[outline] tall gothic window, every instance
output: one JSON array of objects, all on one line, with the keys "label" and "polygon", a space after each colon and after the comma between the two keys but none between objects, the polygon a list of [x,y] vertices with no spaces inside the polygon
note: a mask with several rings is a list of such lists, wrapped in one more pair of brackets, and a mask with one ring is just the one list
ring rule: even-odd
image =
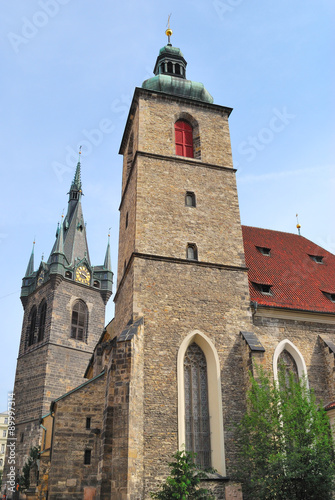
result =
[{"label": "tall gothic window", "polygon": [[43,301],[41,307],[40,305],[39,321],[38,338],[38,342],[40,342],[44,337],[45,329],[46,315],[47,305],[46,301]]},{"label": "tall gothic window", "polygon": [[31,346],[33,343],[34,345],[35,337],[36,322],[37,314],[37,310],[36,306],[34,306],[31,312],[30,317],[29,327],[28,336],[28,346]]},{"label": "tall gothic window", "polygon": [[201,349],[196,343],[192,343],[188,348],[185,354],[184,363],[185,406],[185,430],[186,450],[191,451],[197,454],[196,459],[197,464],[203,467],[211,467],[211,461],[210,430],[209,415],[208,396],[207,365],[205,355]]},{"label": "tall gothic window", "polygon": [[278,367],[283,366],[285,371],[286,384],[287,382],[288,384],[289,377],[291,373],[292,373],[296,382],[300,381],[299,380],[298,368],[296,362],[291,354],[285,349],[280,353],[280,354],[278,358]]},{"label": "tall gothic window", "polygon": [[176,154],[180,156],[188,157],[192,158],[194,157],[193,144],[193,130],[191,125],[187,122],[182,120],[178,120],[175,124],[175,138]]},{"label": "tall gothic window", "polygon": [[82,341],[86,341],[86,335],[88,320],[88,310],[86,305],[83,301],[79,300],[75,302],[72,310],[71,329],[71,338]]}]

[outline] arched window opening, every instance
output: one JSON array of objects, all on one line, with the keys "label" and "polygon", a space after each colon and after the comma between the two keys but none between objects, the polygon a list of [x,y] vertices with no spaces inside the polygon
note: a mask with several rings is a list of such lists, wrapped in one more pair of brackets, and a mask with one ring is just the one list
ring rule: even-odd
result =
[{"label": "arched window opening", "polygon": [[205,355],[202,350],[196,343],[192,343],[188,348],[185,354],[184,363],[185,404],[185,426],[186,450],[196,453],[196,463],[202,467],[211,467],[210,431],[208,397],[207,366]]},{"label": "arched window opening", "polygon": [[194,157],[193,142],[193,130],[190,124],[182,120],[178,120],[175,124],[175,137],[176,153],[177,155],[192,158]]},{"label": "arched window opening", "polygon": [[191,207],[195,207],[196,205],[196,200],[194,192],[187,192],[185,198],[185,205]]},{"label": "arched window opening", "polygon": [[70,271],[66,271],[65,273],[65,277],[68,278],[72,278],[72,273]]},{"label": "arched window opening", "polygon": [[286,384],[288,384],[289,380],[291,374],[293,374],[295,381],[298,382],[299,380],[298,368],[296,363],[292,355],[285,349],[280,353],[280,354],[278,358],[278,365],[279,369],[283,367],[285,371],[285,376]]},{"label": "arched window opening", "polygon": [[164,63],[163,62],[160,66],[160,73],[164,73],[165,71]]},{"label": "arched window opening", "polygon": [[93,282],[93,287],[98,288],[100,288],[100,282],[96,280]]},{"label": "arched window opening", "polygon": [[167,72],[169,73],[173,73],[173,67],[172,62],[168,62],[167,65]]},{"label": "arched window opening", "polygon": [[38,338],[38,342],[42,341],[44,337],[45,332],[46,314],[47,309],[47,305],[46,301],[43,301],[42,305],[40,306],[39,321]]},{"label": "arched window opening", "polygon": [[35,338],[36,320],[37,316],[37,310],[36,306],[34,306],[31,312],[29,325],[28,342],[28,346],[30,346],[34,344]]},{"label": "arched window opening", "polygon": [[195,244],[188,244],[187,249],[187,259],[190,260],[198,260],[198,257],[197,248]]},{"label": "arched window opening", "polygon": [[307,389],[308,387],[307,368],[304,359],[302,355],[296,346],[289,340],[285,339],[278,344],[275,350],[273,358],[273,365],[274,379],[278,382],[278,372],[280,369],[280,365],[283,364],[285,369],[286,375],[286,380],[288,380],[290,371],[294,374],[295,379],[298,380],[305,376],[306,383]]},{"label": "arched window opening", "polygon": [[88,312],[86,304],[82,301],[77,300],[75,303],[72,310],[71,327],[71,338],[82,341],[86,340],[86,335],[88,319]]},{"label": "arched window opening", "polygon": [[181,65],[177,64],[175,66],[175,73],[176,75],[180,75],[181,74],[180,71],[180,66]]}]

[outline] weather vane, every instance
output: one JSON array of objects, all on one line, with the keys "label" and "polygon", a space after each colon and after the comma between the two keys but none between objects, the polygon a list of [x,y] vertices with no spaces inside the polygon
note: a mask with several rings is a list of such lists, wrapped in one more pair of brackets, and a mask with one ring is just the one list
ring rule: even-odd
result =
[{"label": "weather vane", "polygon": [[168,17],[167,28],[165,32],[165,33],[168,37],[168,45],[171,45],[170,38],[173,33],[172,29],[170,27],[170,22],[171,12],[170,15]]}]

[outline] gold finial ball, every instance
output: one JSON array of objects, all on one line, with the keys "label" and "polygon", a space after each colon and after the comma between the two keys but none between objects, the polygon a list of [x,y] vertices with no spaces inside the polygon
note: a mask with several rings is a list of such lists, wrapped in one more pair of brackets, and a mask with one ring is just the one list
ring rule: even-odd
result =
[{"label": "gold finial ball", "polygon": [[167,36],[171,36],[173,33],[172,29],[168,28],[165,33]]},{"label": "gold finial ball", "polygon": [[299,229],[302,227],[300,226],[302,225],[298,224],[295,226]]}]

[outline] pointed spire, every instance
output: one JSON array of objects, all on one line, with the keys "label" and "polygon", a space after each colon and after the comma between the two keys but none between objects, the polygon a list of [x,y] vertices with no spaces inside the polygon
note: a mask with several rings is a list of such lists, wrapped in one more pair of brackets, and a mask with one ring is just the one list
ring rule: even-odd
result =
[{"label": "pointed spire", "polygon": [[55,247],[53,251],[53,253],[59,253],[63,254],[64,252],[64,244],[63,221],[64,215],[62,215],[62,220],[59,226],[56,242]]},{"label": "pointed spire", "polygon": [[110,247],[110,229],[112,228],[109,228],[108,241],[105,257],[104,264],[104,268],[109,271],[111,271],[111,264]]},{"label": "pointed spire", "polygon": [[81,150],[82,146],[80,146],[79,151],[79,156],[73,181],[72,182],[70,189],[69,196],[69,203],[72,199],[77,201],[82,193],[81,172],[81,164],[80,160]]},{"label": "pointed spire", "polygon": [[33,245],[32,250],[28,264],[27,269],[25,275],[25,277],[27,277],[34,273],[34,249],[35,241],[33,241]]}]

